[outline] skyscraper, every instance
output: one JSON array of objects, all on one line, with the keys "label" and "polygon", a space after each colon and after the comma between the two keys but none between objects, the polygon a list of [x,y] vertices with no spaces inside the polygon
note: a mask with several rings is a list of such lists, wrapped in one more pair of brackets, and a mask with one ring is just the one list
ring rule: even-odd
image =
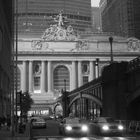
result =
[{"label": "skyscraper", "polygon": [[100,8],[98,7],[92,7],[92,12],[91,10],[92,15],[91,20],[92,18],[92,31],[95,32],[101,32],[102,30],[101,26],[102,28],[101,21],[101,17]]},{"label": "skyscraper", "polygon": [[[102,14],[102,28],[104,32],[114,32],[115,34],[123,36],[140,38],[140,5],[140,1],[132,0],[107,0],[107,1],[106,5],[102,11],[101,16]],[[102,3],[101,1],[100,6]]]},{"label": "skyscraper", "polygon": [[35,36],[38,35],[40,36],[40,32],[41,34],[45,29],[49,27],[50,24],[53,24],[54,20],[53,19],[61,10],[66,19],[67,23],[73,26],[74,29],[78,31],[85,31],[91,27],[91,0],[69,0],[71,1],[65,0],[38,0],[40,1],[34,0],[19,0],[18,3],[18,10],[19,34],[25,34],[30,36],[30,35],[34,33]]}]

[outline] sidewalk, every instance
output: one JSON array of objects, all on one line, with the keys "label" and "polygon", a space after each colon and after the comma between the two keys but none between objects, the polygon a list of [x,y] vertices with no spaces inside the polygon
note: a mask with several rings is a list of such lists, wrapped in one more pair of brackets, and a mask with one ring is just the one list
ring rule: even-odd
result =
[{"label": "sidewalk", "polygon": [[14,135],[13,137],[12,135],[12,133],[9,129],[8,131],[6,127],[2,127],[0,130],[0,140],[29,140],[30,136],[30,127],[28,123],[26,126],[25,132],[24,133],[20,133],[16,132]]}]

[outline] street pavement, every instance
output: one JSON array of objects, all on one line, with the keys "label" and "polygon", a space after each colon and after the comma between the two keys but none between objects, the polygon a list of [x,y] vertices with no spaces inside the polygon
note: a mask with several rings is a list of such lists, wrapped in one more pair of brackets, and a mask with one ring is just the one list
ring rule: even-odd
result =
[{"label": "street pavement", "polygon": [[30,132],[29,125],[28,123],[26,126],[25,132],[21,133],[17,132],[14,133],[14,136],[11,131],[12,130],[8,130],[6,126],[3,126],[0,130],[0,140],[29,140],[30,136]]},{"label": "street pavement", "polygon": [[[30,138],[30,127],[29,123],[27,123],[26,126],[25,132],[23,133],[16,132],[14,135],[15,136],[12,136],[12,132],[5,127],[4,126],[1,130],[0,128],[0,140],[29,140]],[[33,134],[33,136],[38,136],[36,135],[40,136],[39,135],[45,136],[45,135],[49,137],[54,136],[54,135],[59,136],[59,128],[58,130],[59,125],[58,122],[52,121],[47,121],[47,129],[43,129],[37,130],[39,129],[32,130],[32,133],[31,134]],[[140,140],[140,137],[138,136],[125,136],[125,137],[117,138],[113,137],[115,138],[108,138],[108,140],[120,140],[122,138],[122,140]],[[95,136],[91,137],[95,140],[96,139],[105,140],[105,139],[101,137],[99,138]]]}]

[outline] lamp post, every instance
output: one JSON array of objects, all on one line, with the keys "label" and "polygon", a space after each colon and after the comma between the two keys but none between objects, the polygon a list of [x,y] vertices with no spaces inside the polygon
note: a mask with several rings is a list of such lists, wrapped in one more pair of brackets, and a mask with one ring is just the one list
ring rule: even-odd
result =
[{"label": "lamp post", "polygon": [[66,79],[64,79],[64,90],[66,93]]},{"label": "lamp post", "polygon": [[109,37],[110,49],[110,51],[111,63],[113,63],[113,48],[112,50],[113,37],[111,37],[113,36]]},{"label": "lamp post", "polygon": [[81,91],[79,95],[80,97],[80,118],[82,118],[82,95]]},{"label": "lamp post", "polygon": [[63,112],[65,113],[63,113],[65,118],[67,115],[67,101],[66,88],[66,79],[64,79],[64,85],[63,98],[63,110],[64,108]]}]

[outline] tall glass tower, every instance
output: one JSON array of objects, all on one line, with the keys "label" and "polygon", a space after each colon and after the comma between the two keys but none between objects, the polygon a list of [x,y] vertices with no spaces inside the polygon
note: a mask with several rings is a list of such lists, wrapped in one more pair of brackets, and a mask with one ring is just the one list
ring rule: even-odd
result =
[{"label": "tall glass tower", "polygon": [[91,0],[18,0],[18,13],[19,31],[19,36],[21,33],[23,34],[21,35],[29,33],[28,34],[40,35],[40,33],[44,31],[47,27],[54,22],[52,18],[59,14],[60,10],[64,14],[62,15],[66,17],[67,23],[68,24],[72,25],[75,30],[80,31],[86,31],[91,28]]}]

